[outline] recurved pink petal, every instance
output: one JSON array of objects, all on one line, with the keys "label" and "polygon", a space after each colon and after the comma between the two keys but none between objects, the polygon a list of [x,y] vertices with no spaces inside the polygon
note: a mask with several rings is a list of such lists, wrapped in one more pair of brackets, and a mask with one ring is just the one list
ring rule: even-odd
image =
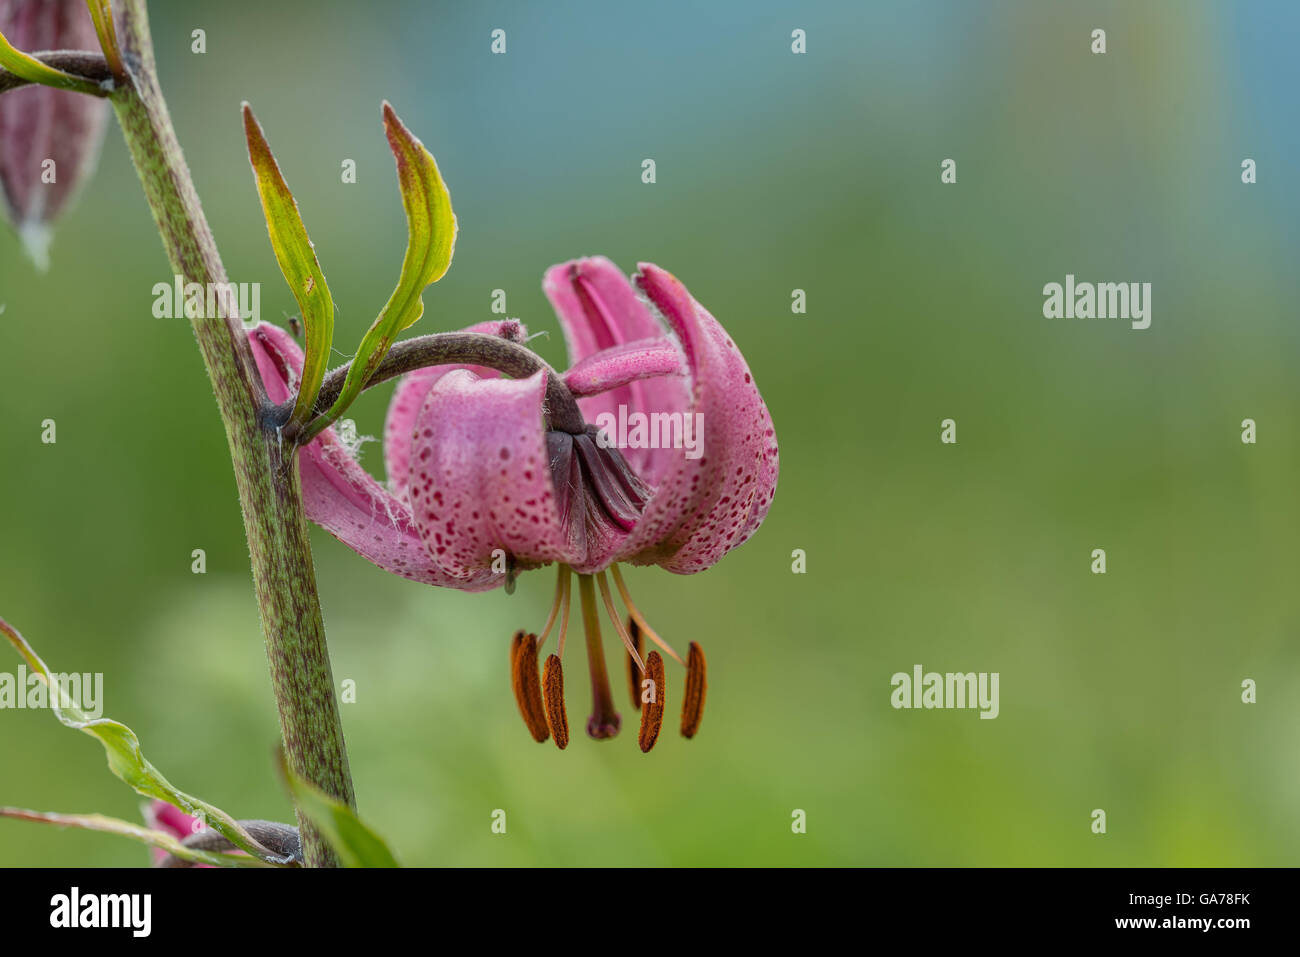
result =
[{"label": "recurved pink petal", "polygon": [[[330,428],[298,452],[304,505],[307,517],[379,567],[412,580],[473,591],[486,590],[502,583],[499,576],[485,575],[453,579],[443,574],[430,558],[405,502],[392,494],[364,470]],[[249,340],[271,401],[284,402],[296,387],[302,364],[302,352],[285,330],[263,322],[249,331]]]},{"label": "recurved pink petal", "polygon": [[[145,805],[147,824],[152,828],[166,832],[179,839],[186,838],[195,832],[197,819],[164,801],[156,799]],[[165,852],[160,852],[165,857]]]},{"label": "recurved pink petal", "polygon": [[[409,487],[411,442],[418,413],[434,383],[444,375],[456,369],[467,369],[484,378],[499,376],[496,371],[482,367],[465,365],[445,365],[422,368],[402,377],[395,390],[387,412],[383,445],[388,486],[397,498],[406,501]],[[527,333],[523,324],[516,320],[500,320],[476,324],[461,331],[499,336],[521,343]]]},{"label": "recurved pink petal", "polygon": [[[665,330],[617,266],[604,257],[591,257],[557,265],[547,271],[542,285],[561,322],[569,352],[570,364],[575,366],[599,352],[641,340],[663,338]],[[617,416],[622,405],[625,413],[682,413],[689,402],[684,378],[677,376],[662,376],[635,381],[579,400],[579,406],[590,423],[604,412]],[[653,486],[671,458],[652,448],[623,448],[622,452],[639,475]]]},{"label": "recurved pink petal", "polygon": [[483,378],[468,370],[455,370],[440,378],[430,390],[419,413],[412,445],[410,501],[414,519],[431,557],[443,575],[457,581],[470,581],[492,572],[493,550],[500,549],[522,569],[553,561],[573,562],[572,545],[558,515],[542,413],[546,382],[543,370],[525,379]]},{"label": "recurved pink petal", "polygon": [[670,449],[670,466],[661,475],[656,491],[620,554],[636,564],[657,563],[671,571],[686,574],[705,569],[753,534],[770,508],[778,475],[778,452],[770,415],[741,353],[723,328],[674,276],[652,264],[642,263],[636,282],[675,330],[687,360],[692,399],[690,410],[704,432],[699,456],[692,457],[690,448]]},{"label": "recurved pink petal", "polygon": [[667,375],[680,375],[685,371],[681,352],[672,340],[665,336],[653,339],[639,340],[612,347],[592,354],[574,364],[563,375],[564,383],[575,396],[582,397],[600,394],[648,378]]}]

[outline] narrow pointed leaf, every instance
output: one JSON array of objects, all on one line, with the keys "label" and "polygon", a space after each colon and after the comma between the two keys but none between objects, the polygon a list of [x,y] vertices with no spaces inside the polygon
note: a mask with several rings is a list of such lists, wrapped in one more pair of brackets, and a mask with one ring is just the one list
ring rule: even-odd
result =
[{"label": "narrow pointed leaf", "polygon": [[104,748],[110,770],[141,795],[165,801],[192,816],[201,817],[211,829],[215,830],[237,847],[260,859],[273,863],[287,863],[286,859],[278,856],[261,845],[233,818],[222,810],[175,788],[143,755],[138,737],[128,726],[106,718],[91,718],[84,713],[59,682],[53,679],[47,666],[17,630],[0,617],[0,631],[10,642],[47,687],[51,709],[62,724],[95,737]]},{"label": "narrow pointed leaf", "polygon": [[255,175],[270,238],[280,268],[299,306],[306,337],[304,360],[298,394],[289,422],[301,425],[309,421],[326,368],[332,344],[334,307],[331,295],[299,212],[297,204],[284,179],[249,105],[244,103],[243,117],[250,159]]},{"label": "narrow pointed leaf", "polygon": [[389,301],[363,338],[338,398],[327,415],[325,424],[341,415],[364,387],[367,380],[383,359],[397,334],[417,321],[423,313],[422,293],[425,288],[445,276],[452,258],[457,227],[448,191],[432,155],[399,119],[386,101],[383,106],[385,131],[396,161],[400,187],[408,224],[408,244],[398,284]]},{"label": "narrow pointed leaf", "polygon": [[49,824],[62,828],[68,827],[114,834],[163,850],[183,860],[219,867],[267,867],[267,863],[247,855],[223,852],[213,852],[187,847],[173,835],[119,819],[97,814],[80,815],[33,811],[19,808],[0,807],[0,816],[16,820]]},{"label": "narrow pointed leaf", "polygon": [[282,751],[280,757],[280,770],[298,810],[308,818],[338,855],[340,862],[346,867],[387,868],[400,867],[385,841],[359,819],[354,811],[297,776],[288,766]]},{"label": "narrow pointed leaf", "polygon": [[107,92],[94,82],[51,67],[13,47],[1,32],[0,35],[0,66],[19,77],[33,83],[104,97]]}]

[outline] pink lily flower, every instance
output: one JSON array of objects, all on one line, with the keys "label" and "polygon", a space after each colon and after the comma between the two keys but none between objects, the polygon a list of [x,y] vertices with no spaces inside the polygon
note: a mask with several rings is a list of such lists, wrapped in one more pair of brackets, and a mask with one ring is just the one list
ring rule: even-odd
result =
[{"label": "pink lily flower", "polygon": [[[589,258],[554,266],[545,275],[544,288],[561,321],[572,365],[561,377],[583,419],[547,405],[547,370],[510,380],[487,368],[442,365],[407,374],[395,391],[384,429],[388,487],[371,478],[330,428],[299,452],[306,515],[378,566],[417,581],[480,592],[505,583],[514,570],[559,565],[554,604],[541,636],[520,631],[511,645],[512,678],[521,713],[536,740],[568,744],[561,665],[570,603],[570,572],[577,572],[595,707],[586,729],[593,738],[612,737],[619,728],[602,652],[596,590],[628,653],[633,706],[642,709],[641,748],[648,751],[659,734],[665,688],[662,660],[657,652],[641,657],[642,634],[688,668],[681,732],[689,738],[698,730],[706,685],[704,655],[693,641],[686,662],[661,639],[632,602],[618,564],[657,564],[680,575],[703,571],[754,534],[771,506],[778,474],[778,452],[771,418],[743,357],[723,328],[674,276],[651,264],[640,264],[635,287],[607,258]],[[250,340],[272,402],[290,397],[302,362],[300,349],[284,331],[266,324],[250,329]],[[509,321],[480,324],[468,330],[522,341],[522,325]],[[558,646],[538,679],[538,649],[558,624]],[[626,626],[614,606],[607,570],[630,613]]]}]

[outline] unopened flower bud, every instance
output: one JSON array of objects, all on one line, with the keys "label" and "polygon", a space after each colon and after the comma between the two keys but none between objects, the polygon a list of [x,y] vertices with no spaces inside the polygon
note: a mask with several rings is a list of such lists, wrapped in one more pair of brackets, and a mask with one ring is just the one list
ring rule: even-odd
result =
[{"label": "unopened flower bud", "polygon": [[[0,178],[6,214],[20,234],[31,257],[41,269],[46,267],[51,224],[95,168],[109,107],[103,100],[79,93],[33,85],[6,92],[0,98]],[[14,47],[25,52],[53,50],[99,50],[99,42],[84,0],[0,0],[0,31]]]}]

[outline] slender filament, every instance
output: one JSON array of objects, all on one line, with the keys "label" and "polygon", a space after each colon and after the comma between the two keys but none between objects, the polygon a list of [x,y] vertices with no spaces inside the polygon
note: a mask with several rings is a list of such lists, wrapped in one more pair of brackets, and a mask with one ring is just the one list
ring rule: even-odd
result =
[{"label": "slender filament", "polygon": [[[560,614],[562,605],[567,589],[570,570],[569,566],[561,564],[558,571],[555,594],[548,618],[543,630],[538,638],[537,643],[539,651],[543,646],[551,630]],[[564,614],[567,620],[567,607]],[[560,627],[563,633],[564,624]]]},{"label": "slender filament", "polygon": [[633,602],[617,564],[610,567],[616,586],[630,614],[642,631],[667,654],[680,664],[685,666],[685,661],[674,649],[663,640],[647,622],[645,618]]},{"label": "slender filament", "polygon": [[608,583],[604,571],[595,575],[607,613],[629,654],[635,661],[640,671],[644,673],[645,667],[643,660],[627,631],[620,616],[614,606]]},{"label": "slender filament", "polygon": [[563,577],[563,592],[561,600],[560,625],[557,646],[557,655],[562,658],[564,653],[566,635],[570,612],[571,590],[571,580],[569,567],[565,566]]}]

